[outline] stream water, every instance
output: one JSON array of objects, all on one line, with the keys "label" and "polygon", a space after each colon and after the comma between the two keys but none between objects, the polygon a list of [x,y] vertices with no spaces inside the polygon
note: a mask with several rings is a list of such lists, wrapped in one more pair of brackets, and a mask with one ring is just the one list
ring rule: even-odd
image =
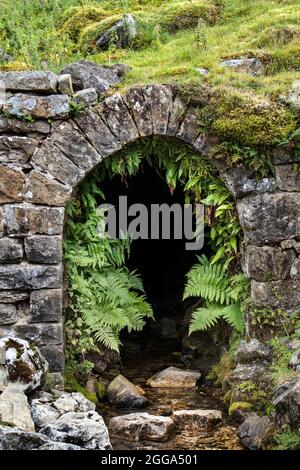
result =
[{"label": "stream water", "polygon": [[123,367],[122,374],[135,384],[143,388],[150,404],[142,410],[116,409],[106,405],[100,410],[107,424],[111,417],[118,416],[139,411],[145,411],[151,414],[165,416],[171,415],[172,411],[187,409],[218,409],[224,412],[223,422],[210,429],[206,428],[198,432],[185,431],[177,434],[170,440],[166,442],[132,442],[117,438],[112,438],[112,445],[115,450],[143,449],[164,450],[235,450],[242,449],[237,436],[236,428],[227,415],[221,400],[220,390],[211,387],[189,388],[153,388],[146,385],[147,379],[164,368],[171,366],[185,368],[180,360],[181,352],[174,350],[173,342],[160,340],[159,345],[151,343],[145,344],[143,348],[128,350],[123,360]]}]

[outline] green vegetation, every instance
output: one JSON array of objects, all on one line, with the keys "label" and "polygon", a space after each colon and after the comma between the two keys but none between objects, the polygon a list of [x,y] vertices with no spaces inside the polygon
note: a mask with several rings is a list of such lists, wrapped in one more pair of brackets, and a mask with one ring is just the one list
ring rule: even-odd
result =
[{"label": "green vegetation", "polygon": [[248,280],[241,274],[230,277],[226,270],[226,266],[208,260],[206,256],[198,257],[198,263],[191,269],[187,275],[187,282],[184,293],[184,299],[190,297],[200,297],[205,301],[205,305],[197,309],[193,312],[189,330],[190,334],[196,331],[201,331],[209,329],[217,323],[220,319],[224,320],[239,333],[244,332],[244,310],[243,306],[246,301],[248,292]]},{"label": "green vegetation", "polygon": [[245,402],[232,402],[229,408],[229,415],[231,415],[237,410],[245,410],[249,411],[253,409],[253,405],[251,403]]},{"label": "green vegetation", "polygon": [[276,450],[300,450],[300,432],[298,431],[292,430],[287,426],[286,425],[283,429],[274,436],[275,445],[273,448]]},{"label": "green vegetation", "polygon": [[[299,79],[300,51],[300,36],[299,27],[300,13],[297,0],[260,0],[253,2],[246,0],[154,0],[121,0],[117,1],[75,0],[2,0],[0,16],[0,47],[14,56],[14,62],[1,64],[3,68],[16,69],[38,69],[45,67],[58,71],[69,62],[86,57],[97,63],[105,64],[122,61],[133,67],[126,84],[156,82],[204,83],[219,87],[227,86],[271,96],[277,96],[289,88],[294,80]],[[95,37],[102,29],[101,22],[106,21],[110,24],[114,15],[122,15],[129,12],[135,15],[140,25],[138,37],[132,47],[126,50],[114,49],[102,52],[94,48]],[[265,76],[257,77],[220,67],[220,62],[226,58],[255,57],[262,61],[266,70]],[[197,67],[207,68],[210,73],[205,77],[198,75]],[[223,132],[227,127],[227,122],[218,128]],[[248,126],[255,127],[258,123],[250,121]],[[86,36],[87,44],[83,43]]]}]

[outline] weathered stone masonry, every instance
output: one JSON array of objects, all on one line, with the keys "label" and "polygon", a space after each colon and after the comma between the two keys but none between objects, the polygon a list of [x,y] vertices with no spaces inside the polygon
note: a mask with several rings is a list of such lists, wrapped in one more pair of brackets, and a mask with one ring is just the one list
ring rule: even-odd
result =
[{"label": "weathered stone masonry", "polygon": [[[64,208],[79,182],[106,157],[121,149],[125,145],[142,137],[155,135],[174,137],[186,143],[200,153],[208,156],[210,148],[219,142],[216,136],[200,135],[194,106],[186,106],[170,86],[154,85],[133,88],[123,95],[117,93],[75,115],[71,111],[70,96],[62,93],[71,92],[69,75],[58,76],[49,72],[27,72],[23,73],[0,73],[0,79],[7,90],[1,104],[0,139],[0,336],[13,335],[27,339],[37,344],[48,360],[53,372],[61,372],[64,366],[64,341],[62,275],[62,241],[64,222]],[[276,177],[257,181],[252,173],[241,165],[232,170],[217,162],[220,174],[236,198],[239,217],[244,233],[244,270],[251,279],[253,300],[258,304],[295,309],[300,308],[300,172],[293,167],[295,156],[283,147],[274,153]],[[85,96],[94,95],[89,92]]]}]

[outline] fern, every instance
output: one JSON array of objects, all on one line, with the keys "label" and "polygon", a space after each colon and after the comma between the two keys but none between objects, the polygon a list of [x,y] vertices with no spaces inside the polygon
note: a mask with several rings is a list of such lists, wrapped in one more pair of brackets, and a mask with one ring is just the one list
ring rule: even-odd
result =
[{"label": "fern", "polygon": [[244,328],[243,308],[243,303],[246,297],[245,293],[247,286],[242,275],[237,275],[230,279],[223,265],[217,264],[211,264],[206,256],[204,255],[198,257],[198,263],[191,269],[187,275],[187,281],[184,293],[184,299],[191,297],[202,297],[206,304],[193,312],[189,330],[190,334],[197,331],[203,331],[215,326],[217,322],[221,319],[225,320],[229,325],[239,332],[243,332]]}]

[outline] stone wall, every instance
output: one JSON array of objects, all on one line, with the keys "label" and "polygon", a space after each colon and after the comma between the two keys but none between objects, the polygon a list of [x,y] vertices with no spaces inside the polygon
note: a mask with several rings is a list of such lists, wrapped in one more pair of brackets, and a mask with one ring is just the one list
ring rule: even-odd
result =
[{"label": "stone wall", "polygon": [[[59,76],[49,72],[0,73],[0,81],[6,92],[1,94],[0,112],[0,336],[13,335],[35,342],[49,361],[52,372],[62,372],[64,365],[64,341],[62,275],[62,241],[64,222],[64,208],[79,182],[106,157],[139,138],[153,135],[173,137],[186,143],[201,154],[208,156],[212,146],[218,144],[217,137],[200,134],[195,106],[186,106],[171,86],[153,85],[132,88],[124,94],[116,93],[99,102],[95,99],[98,89],[79,90],[73,97],[71,76],[67,74]],[[236,198],[239,217],[244,233],[244,270],[251,279],[253,300],[260,305],[280,306],[291,309],[298,309],[300,305],[300,172],[294,164],[295,158],[290,149],[282,148],[274,153],[276,177],[257,181],[254,174],[240,164],[232,170],[216,160],[220,174]],[[80,105],[80,112],[74,112],[74,102]]]}]

